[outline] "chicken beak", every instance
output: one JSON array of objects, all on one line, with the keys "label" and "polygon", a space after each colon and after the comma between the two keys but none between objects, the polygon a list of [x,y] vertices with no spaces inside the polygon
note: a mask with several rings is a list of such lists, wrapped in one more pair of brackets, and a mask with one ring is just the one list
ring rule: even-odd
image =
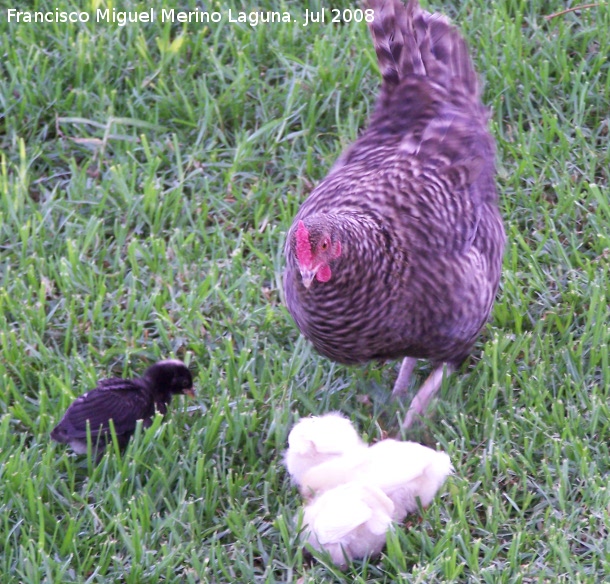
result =
[{"label": "chicken beak", "polygon": [[195,396],[195,392],[193,387],[186,389],[182,392],[186,395],[192,398],[196,397]]},{"label": "chicken beak", "polygon": [[300,271],[303,285],[304,285],[306,289],[309,289],[316,275],[317,269],[301,269]]}]

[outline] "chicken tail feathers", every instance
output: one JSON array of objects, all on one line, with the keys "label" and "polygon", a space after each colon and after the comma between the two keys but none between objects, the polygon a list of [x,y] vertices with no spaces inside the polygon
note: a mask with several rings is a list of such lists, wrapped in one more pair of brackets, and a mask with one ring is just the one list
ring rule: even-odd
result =
[{"label": "chicken tail feathers", "polygon": [[456,28],[441,14],[431,14],[421,9],[417,0],[410,0],[406,6],[399,0],[368,0],[368,4],[374,11],[374,19],[369,25],[383,80],[382,91],[392,92],[404,79],[411,75],[424,76],[446,88],[461,86],[462,91],[478,101],[480,90],[478,80],[465,42]]}]

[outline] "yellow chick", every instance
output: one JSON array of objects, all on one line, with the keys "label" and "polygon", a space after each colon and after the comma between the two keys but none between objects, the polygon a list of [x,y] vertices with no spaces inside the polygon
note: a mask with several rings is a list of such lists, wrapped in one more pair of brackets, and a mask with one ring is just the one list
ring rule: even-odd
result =
[{"label": "yellow chick", "polygon": [[331,489],[317,497],[305,507],[303,516],[304,532],[303,537],[314,549],[328,551],[333,562],[344,569],[349,561],[379,554],[386,542],[386,533],[391,526],[394,512],[394,504],[379,488],[357,482],[351,482]]},{"label": "yellow chick", "polygon": [[303,517],[304,528],[303,539],[315,549],[328,551],[334,563],[344,568],[348,561],[378,554],[385,544],[387,532],[394,522],[402,522],[407,514],[418,509],[418,500],[423,507],[428,506],[453,469],[448,455],[416,443],[387,439],[370,446],[363,442],[349,420],[338,413],[331,413],[324,416],[305,418],[298,422],[289,434],[289,447],[283,460],[307,503]]},{"label": "yellow chick", "polygon": [[391,499],[394,505],[393,517],[394,521],[402,521],[406,514],[418,510],[418,497],[423,507],[428,506],[447,477],[452,471],[452,465],[447,454],[433,450],[417,443],[386,439],[369,447],[350,450],[343,455],[323,462],[310,468],[301,476],[301,491],[318,494],[323,493],[340,485],[357,482],[378,488]]},{"label": "yellow chick", "polygon": [[302,487],[302,477],[311,469],[322,463],[328,463],[347,453],[366,450],[367,446],[361,439],[349,420],[335,411],[322,416],[303,418],[294,426],[288,437],[288,443],[289,447],[284,456],[284,462],[289,473],[298,486]]}]

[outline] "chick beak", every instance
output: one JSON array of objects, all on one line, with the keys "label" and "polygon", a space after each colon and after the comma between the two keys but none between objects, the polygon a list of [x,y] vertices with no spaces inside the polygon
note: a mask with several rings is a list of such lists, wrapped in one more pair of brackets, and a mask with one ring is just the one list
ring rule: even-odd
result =
[{"label": "chick beak", "polygon": [[304,268],[300,270],[302,282],[306,289],[309,289],[316,275],[317,269],[308,269]]},{"label": "chick beak", "polygon": [[182,392],[186,395],[192,398],[196,397],[195,396],[195,392],[193,387],[186,389]]}]

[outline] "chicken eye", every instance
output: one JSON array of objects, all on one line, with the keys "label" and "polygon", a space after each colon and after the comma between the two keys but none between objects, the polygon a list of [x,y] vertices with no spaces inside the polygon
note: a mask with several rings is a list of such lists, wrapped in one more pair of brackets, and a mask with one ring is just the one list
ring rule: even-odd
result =
[{"label": "chicken eye", "polygon": [[328,240],[323,240],[320,247],[322,251],[326,251],[328,249],[329,245],[329,244]]}]

